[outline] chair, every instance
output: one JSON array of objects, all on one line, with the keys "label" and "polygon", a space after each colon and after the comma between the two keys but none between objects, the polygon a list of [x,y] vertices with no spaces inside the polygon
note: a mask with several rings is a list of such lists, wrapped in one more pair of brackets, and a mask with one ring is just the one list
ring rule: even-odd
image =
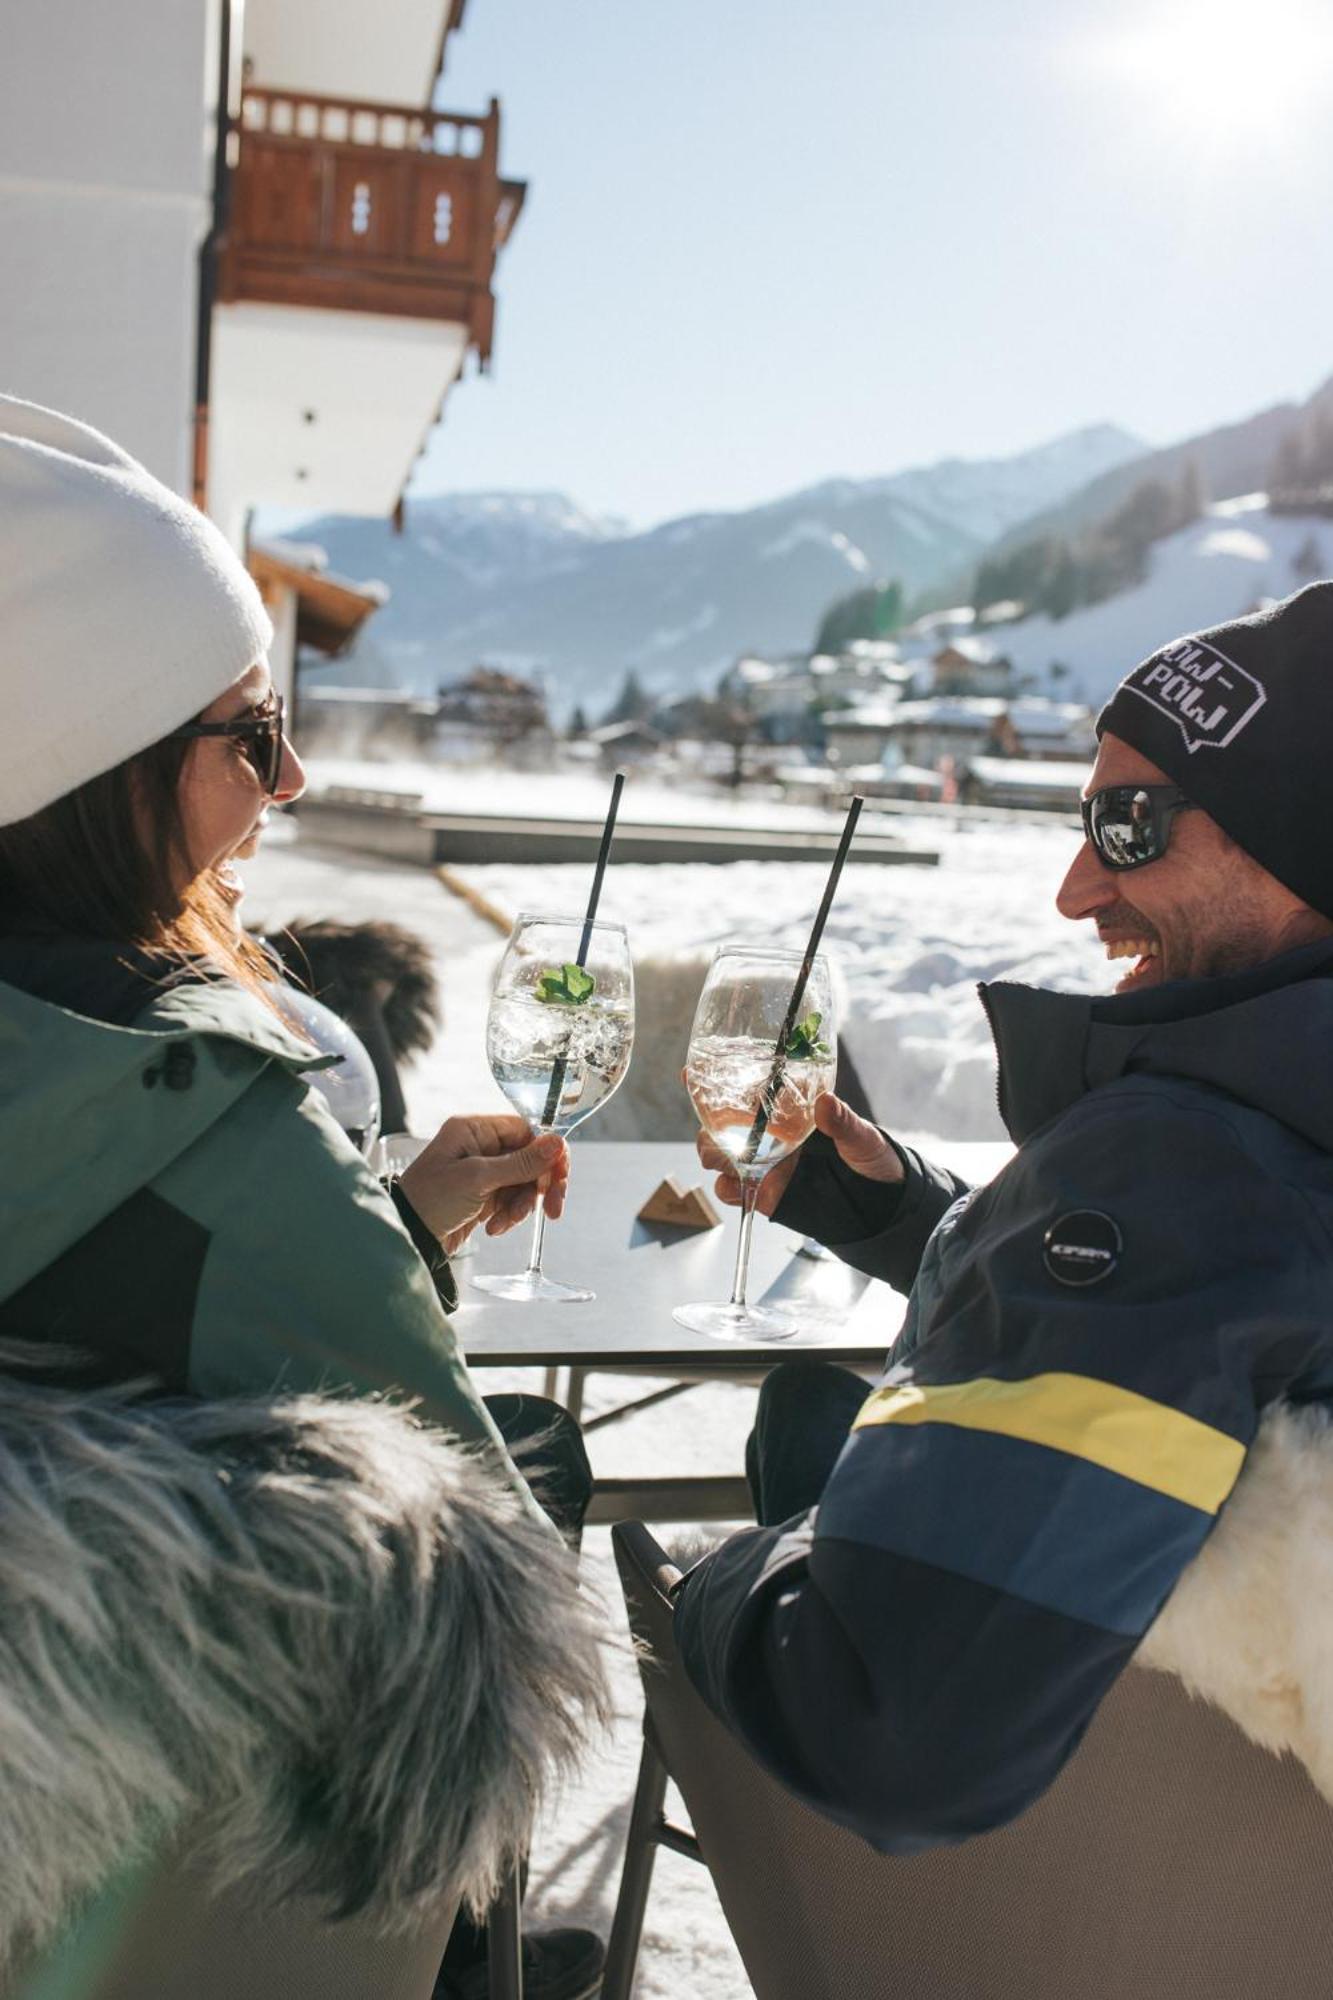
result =
[{"label": "chair", "polygon": [[20,1966],[0,1986],[6,2000],[185,2000],[355,2000],[429,2000],[458,1906],[445,1903],[425,1922],[387,1934],[363,1919],[330,1924],[310,1902],[296,1902],[275,1910],[256,1910],[240,1891],[215,1896],[185,1852],[154,1869],[111,1885],[52,1953],[36,1965]]},{"label": "chair", "polygon": [[[1248,2000],[1326,1996],[1333,1982],[1333,1812],[1297,1763],[1259,1750],[1220,1712],[1190,1699],[1174,1678],[1131,1666],[1104,1702],[1081,1748],[1047,1794],[1011,1826],[961,1845],[907,1858],[885,1857],[799,1803],[767,1776],[698,1698],[673,1653],[670,1594],[680,1572],[637,1522],[612,1531],[646,1695],[645,1742],[602,2000],[629,2000],[656,1845],[705,1861],[758,2000],[1127,2000]],[[668,1776],[679,1786],[695,1836],[665,1821],[662,1806]]]}]

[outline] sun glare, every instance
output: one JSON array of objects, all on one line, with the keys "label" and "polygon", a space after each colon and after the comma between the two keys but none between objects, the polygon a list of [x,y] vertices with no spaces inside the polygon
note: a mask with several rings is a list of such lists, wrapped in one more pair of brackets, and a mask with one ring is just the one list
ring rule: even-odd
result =
[{"label": "sun glare", "polygon": [[1327,117],[1333,97],[1333,21],[1327,0],[1156,0],[1136,24],[1120,30],[1102,50],[1112,70],[1150,101],[1163,125],[1191,143],[1207,143],[1210,151],[1254,150],[1255,143],[1286,151],[1296,133],[1321,111]]}]

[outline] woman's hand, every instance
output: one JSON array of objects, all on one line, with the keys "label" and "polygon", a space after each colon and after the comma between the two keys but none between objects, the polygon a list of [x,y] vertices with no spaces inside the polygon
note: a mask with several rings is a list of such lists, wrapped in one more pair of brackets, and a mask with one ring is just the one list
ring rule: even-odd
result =
[{"label": "woman's hand", "polygon": [[[853,1112],[839,1097],[825,1092],[817,1098],[814,1113],[815,1128],[830,1138],[843,1162],[866,1179],[889,1183],[901,1182],[905,1177],[901,1157],[879,1129]],[[695,1141],[702,1166],[718,1175],[714,1192],[724,1204],[741,1206],[741,1183],[729,1159],[703,1131]],[[761,1181],[755,1206],[758,1213],[771,1217],[785,1192],[799,1159],[799,1149],[771,1169]]]},{"label": "woman's hand", "polygon": [[399,1178],[400,1184],[420,1219],[452,1254],[479,1223],[489,1235],[500,1235],[522,1221],[542,1198],[548,1218],[556,1220],[563,1210],[569,1167],[569,1149],[564,1140],[552,1135],[535,1137],[529,1123],[514,1114],[450,1117]]}]

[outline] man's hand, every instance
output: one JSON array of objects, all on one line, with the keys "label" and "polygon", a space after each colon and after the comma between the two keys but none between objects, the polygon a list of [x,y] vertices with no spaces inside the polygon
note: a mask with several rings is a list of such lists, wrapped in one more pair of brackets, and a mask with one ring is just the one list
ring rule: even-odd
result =
[{"label": "man's hand", "polygon": [[[830,1138],[844,1163],[868,1180],[897,1184],[905,1178],[899,1153],[877,1128],[853,1112],[840,1098],[825,1092],[815,1101],[815,1128]],[[715,1194],[724,1204],[741,1206],[741,1183],[730,1162],[706,1133],[701,1132],[695,1141],[702,1166],[716,1173]],[[799,1150],[775,1166],[759,1183],[756,1211],[770,1217],[784,1194],[799,1159]]]},{"label": "man's hand", "polygon": [[563,1209],[569,1170],[569,1150],[564,1140],[552,1135],[535,1137],[527,1121],[515,1115],[450,1117],[399,1179],[415,1212],[451,1254],[480,1223],[488,1235],[500,1235],[522,1221],[542,1198],[548,1218],[557,1220]]}]

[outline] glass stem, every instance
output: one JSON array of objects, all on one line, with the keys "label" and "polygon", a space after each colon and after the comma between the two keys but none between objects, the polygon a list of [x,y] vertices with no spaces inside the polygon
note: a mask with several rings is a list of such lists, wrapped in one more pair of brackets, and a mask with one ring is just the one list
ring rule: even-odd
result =
[{"label": "glass stem", "polygon": [[[544,1196],[539,1192],[536,1208],[528,1262],[525,1275],[532,1277],[541,1277],[546,1221]],[[553,1127],[544,1121],[535,1126],[535,1137],[546,1136]]]},{"label": "glass stem", "polygon": [[746,1308],[746,1291],[755,1206],[761,1175],[743,1173],[741,1214],[736,1261],[730,1305],[740,1311]]},{"label": "glass stem", "polygon": [[542,1273],[542,1264],[546,1218],[546,1214],[543,1200],[540,1196],[535,1215],[528,1262],[526,1269],[527,1275],[539,1277]]}]

